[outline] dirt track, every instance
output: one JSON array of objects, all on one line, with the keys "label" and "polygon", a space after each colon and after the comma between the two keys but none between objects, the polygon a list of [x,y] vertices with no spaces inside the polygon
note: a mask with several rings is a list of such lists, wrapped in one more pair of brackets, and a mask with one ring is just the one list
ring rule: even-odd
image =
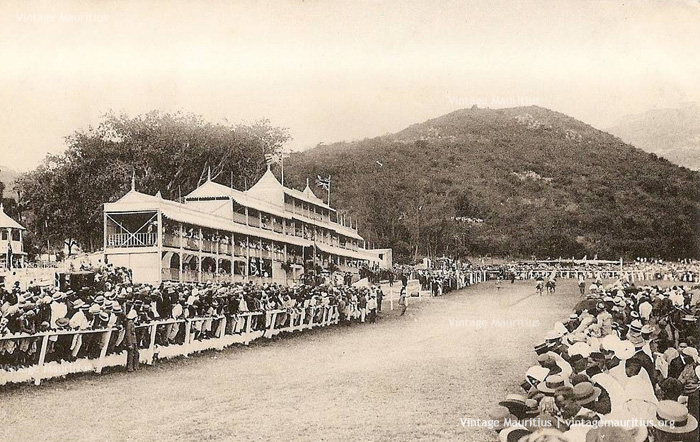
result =
[{"label": "dirt track", "polygon": [[534,362],[532,347],[556,321],[566,316],[577,300],[575,282],[561,280],[557,296],[535,296],[532,282],[503,284],[499,290],[492,282],[438,298],[411,303],[406,316],[398,317],[396,312],[385,312],[379,323],[321,330],[194,357],[143,369],[137,374],[116,373],[84,376],[0,393],[0,441],[64,440],[69,441],[170,441],[174,440],[291,441],[423,441],[496,441],[489,429],[462,426],[460,419],[487,419],[487,410],[508,392],[516,392],[526,368]]}]

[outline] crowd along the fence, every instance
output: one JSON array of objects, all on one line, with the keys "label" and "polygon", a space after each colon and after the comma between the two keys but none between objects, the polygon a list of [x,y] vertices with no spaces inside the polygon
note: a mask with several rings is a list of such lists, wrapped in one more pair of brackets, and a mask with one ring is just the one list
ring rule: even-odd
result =
[{"label": "crowd along the fence", "polygon": [[[213,349],[220,350],[235,344],[247,345],[259,338],[271,338],[282,333],[291,333],[340,323],[340,315],[336,305],[311,307],[309,311],[275,310],[242,313],[232,317],[220,316],[162,320],[136,326],[140,363],[151,365],[156,361]],[[29,335],[12,335],[0,336],[0,347],[17,349],[21,346],[36,345],[38,357],[30,363],[22,367],[3,365],[0,369],[0,385],[33,381],[38,386],[42,380],[64,376],[74,373],[89,372],[100,373],[105,367],[126,366],[127,351],[121,348],[118,341],[123,329],[112,329],[51,331]],[[71,360],[70,355],[59,342],[66,341],[73,343],[77,339],[90,344],[93,349],[87,357]],[[205,327],[212,331],[209,335],[201,332]]]}]

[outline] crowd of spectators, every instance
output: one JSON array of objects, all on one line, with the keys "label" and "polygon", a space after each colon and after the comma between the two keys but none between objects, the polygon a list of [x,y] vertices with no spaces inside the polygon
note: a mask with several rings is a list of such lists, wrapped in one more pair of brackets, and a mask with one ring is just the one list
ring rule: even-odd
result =
[{"label": "crowd of spectators", "polygon": [[[76,290],[31,285],[24,290],[18,283],[9,289],[0,288],[0,337],[13,339],[0,339],[0,369],[24,367],[37,364],[44,332],[50,332],[45,361],[73,361],[83,358],[97,358],[106,346],[107,355],[147,347],[151,340],[150,324],[169,319],[189,319],[190,340],[203,340],[247,331],[264,331],[273,326],[279,328],[319,322],[322,316],[332,309],[339,323],[374,322],[381,311],[383,294],[378,285],[359,288],[341,285],[301,285],[288,287],[276,284],[234,283],[165,283],[158,286],[131,283],[130,272],[122,268],[103,267],[97,270],[94,285]],[[186,328],[181,321],[168,321],[172,323],[156,327],[155,344],[162,346],[184,343]],[[79,330],[109,330],[114,333],[74,333]],[[130,337],[130,320],[134,336]],[[264,313],[249,316],[250,312]]]},{"label": "crowd of spectators", "polygon": [[556,324],[534,348],[538,363],[527,370],[519,392],[507,395],[490,413],[501,441],[588,441],[643,442],[698,441],[698,388],[700,373],[698,351],[698,300],[693,298],[690,286],[677,285],[665,288],[648,285],[635,286],[624,279],[607,286],[600,284],[578,303],[573,313]]}]

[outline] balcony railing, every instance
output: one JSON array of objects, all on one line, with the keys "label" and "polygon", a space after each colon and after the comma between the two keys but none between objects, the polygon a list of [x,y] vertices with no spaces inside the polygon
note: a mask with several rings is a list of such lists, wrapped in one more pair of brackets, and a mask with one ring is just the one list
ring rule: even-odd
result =
[{"label": "balcony railing", "polygon": [[179,281],[179,269],[168,268],[164,268],[160,270],[162,274],[162,279],[168,281]]},{"label": "balcony railing", "polygon": [[157,245],[157,233],[121,233],[119,234],[112,234],[107,236],[107,247],[117,248],[138,247],[151,247]]},{"label": "balcony railing", "polygon": [[216,251],[216,247],[214,242],[209,240],[203,240],[202,245],[202,251],[212,253]]},{"label": "balcony railing", "polygon": [[183,245],[186,249],[193,250],[199,250],[199,240],[196,238],[183,238],[185,241]]},{"label": "balcony railing", "polygon": [[182,277],[183,282],[197,282],[198,280],[198,275],[197,271],[191,270],[183,270]]},{"label": "balcony railing", "polygon": [[216,278],[216,277],[215,273],[211,272],[202,272],[201,276],[202,280],[202,282],[215,282]]},{"label": "balcony railing", "polygon": [[164,234],[163,237],[163,245],[167,247],[170,247],[179,248],[181,243],[181,238],[177,236],[170,234]]}]

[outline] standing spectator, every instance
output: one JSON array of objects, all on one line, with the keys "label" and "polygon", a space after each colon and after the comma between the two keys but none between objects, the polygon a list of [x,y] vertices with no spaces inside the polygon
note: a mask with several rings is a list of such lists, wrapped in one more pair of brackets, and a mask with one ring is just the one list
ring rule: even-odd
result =
[{"label": "standing spectator", "polygon": [[138,315],[135,310],[131,310],[127,315],[125,329],[126,330],[124,339],[126,344],[127,352],[127,372],[132,372],[138,370],[139,366],[139,353],[137,343],[135,324],[135,320]]},{"label": "standing spectator", "polygon": [[369,314],[369,322],[371,323],[375,323],[377,312],[377,302],[376,295],[372,294],[367,302],[367,310],[369,311],[368,316]]},{"label": "standing spectator", "polygon": [[398,303],[400,307],[401,311],[401,315],[402,317],[405,313],[407,308],[406,295],[406,288],[405,286],[401,288],[399,300]]}]

